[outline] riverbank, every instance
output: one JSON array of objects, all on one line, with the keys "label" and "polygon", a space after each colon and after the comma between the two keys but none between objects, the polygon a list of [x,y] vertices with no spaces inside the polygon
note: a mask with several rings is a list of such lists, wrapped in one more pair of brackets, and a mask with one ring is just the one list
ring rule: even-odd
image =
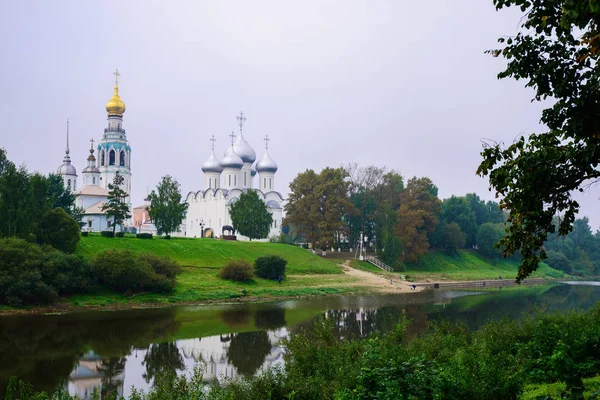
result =
[{"label": "riverbank", "polygon": [[[166,239],[107,238],[96,236],[83,237],[76,253],[90,260],[105,249],[127,249],[139,254],[148,253],[170,257],[183,266],[173,293],[168,295],[145,293],[128,296],[108,292],[70,296],[51,306],[22,308],[0,307],[0,315],[64,313],[77,312],[85,310],[114,310],[167,307],[177,305],[186,305],[269,301],[313,296],[406,293],[422,290],[420,286],[414,288],[412,284],[449,280],[456,281],[496,278],[500,275],[509,278],[515,275],[518,266],[515,262],[500,260],[494,265],[469,252],[460,252],[455,256],[433,253],[427,256],[428,264],[413,266],[410,270],[400,273],[387,273],[367,263],[348,259],[352,253],[333,253],[324,258],[304,249],[292,245],[252,242],[234,242],[209,239]],[[258,278],[246,283],[241,283],[224,280],[218,277],[221,267],[233,260],[243,259],[252,263],[257,257],[271,254],[278,255],[288,261],[286,277],[281,283],[274,281]],[[548,278],[561,278],[567,276],[544,265],[533,275]]]}]

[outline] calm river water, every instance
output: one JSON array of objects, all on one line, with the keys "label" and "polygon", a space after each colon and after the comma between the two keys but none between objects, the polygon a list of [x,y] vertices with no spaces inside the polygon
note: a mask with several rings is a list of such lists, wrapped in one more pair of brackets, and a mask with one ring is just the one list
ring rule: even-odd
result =
[{"label": "calm river water", "polygon": [[551,312],[590,308],[600,300],[600,282],[564,284],[472,291],[455,291],[433,290],[403,295],[353,296],[325,297],[267,303],[218,305],[110,312],[86,312],[64,315],[0,317],[0,399],[10,376],[16,376],[33,384],[36,389],[49,391],[59,386],[69,387],[69,391],[87,399],[95,387],[128,395],[132,387],[148,389],[157,373],[164,370],[180,373],[190,372],[196,365],[203,365],[205,379],[252,375],[265,368],[283,363],[283,352],[279,340],[304,328],[310,329],[314,318],[323,315],[334,320],[339,337],[364,337],[375,331],[387,331],[403,314],[412,320],[408,334],[413,335],[424,330],[429,322],[441,319],[463,322],[474,329],[492,318],[505,317],[519,318],[541,306]]}]

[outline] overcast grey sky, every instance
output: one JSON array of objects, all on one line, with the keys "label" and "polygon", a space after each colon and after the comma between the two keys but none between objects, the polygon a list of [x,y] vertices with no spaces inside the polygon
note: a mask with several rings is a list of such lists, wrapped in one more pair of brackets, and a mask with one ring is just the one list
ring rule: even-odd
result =
[{"label": "overcast grey sky", "polygon": [[[248,118],[244,135],[261,158],[264,152],[263,135],[271,136],[270,153],[278,164],[277,189],[287,195],[289,182],[301,171],[356,162],[363,165],[382,165],[399,170],[406,177],[429,176],[439,188],[441,198],[473,192],[493,200],[486,180],[475,175],[483,137],[510,143],[517,135],[539,131],[540,104],[531,103],[532,91],[523,87],[525,83],[495,78],[505,61],[485,55],[484,50],[496,47],[497,36],[515,34],[522,14],[516,10],[496,12],[491,0],[381,1],[95,1],[2,1],[0,8],[0,79],[1,147],[7,148],[9,159],[43,173],[52,172],[63,162],[66,118],[71,120],[71,156],[79,174],[84,167],[90,138],[101,139],[106,122],[105,103],[111,98],[115,67],[121,72],[120,94],[127,107],[123,122],[132,148],[132,197],[135,206],[168,173],[181,182],[183,194],[203,188],[201,165],[210,153],[210,135],[217,135],[217,156],[222,157],[230,131],[236,128],[235,115],[242,109]],[[584,214],[589,216],[594,230],[600,227],[598,188],[579,196]]]}]

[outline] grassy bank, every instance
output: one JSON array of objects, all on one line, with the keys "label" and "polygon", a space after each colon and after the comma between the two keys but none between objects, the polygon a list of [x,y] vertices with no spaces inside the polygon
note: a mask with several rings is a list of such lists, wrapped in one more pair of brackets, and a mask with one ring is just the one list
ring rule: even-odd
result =
[{"label": "grassy bank", "polygon": [[[108,238],[97,236],[88,236],[81,239],[76,253],[90,258],[107,249],[127,249],[139,254],[148,253],[170,257],[183,266],[182,271],[177,278],[177,285],[173,294],[167,296],[153,293],[148,293],[127,297],[123,295],[111,293],[72,296],[68,300],[73,306],[106,306],[126,304],[136,305],[142,303],[165,304],[246,298],[256,299],[263,298],[334,294],[339,294],[362,291],[355,278],[344,276],[334,260],[324,259],[296,246],[268,243],[223,241],[211,239],[164,239]],[[277,255],[287,260],[287,278],[280,284],[275,281],[257,278],[246,284],[223,280],[217,276],[221,267],[233,260],[243,259],[253,263],[256,258],[266,255]]]}]

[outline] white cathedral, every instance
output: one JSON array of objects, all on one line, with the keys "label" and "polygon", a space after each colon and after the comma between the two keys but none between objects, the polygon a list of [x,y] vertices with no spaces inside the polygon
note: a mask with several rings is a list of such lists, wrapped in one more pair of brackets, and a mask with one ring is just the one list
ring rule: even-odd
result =
[{"label": "white cathedral", "polygon": [[[219,160],[215,154],[214,149],[215,137],[211,137],[212,145],[212,152],[201,168],[204,174],[205,189],[188,193],[186,200],[188,208],[185,220],[185,236],[192,237],[220,237],[226,233],[233,234],[230,230],[232,224],[228,210],[230,205],[236,202],[241,194],[253,189],[265,203],[273,217],[273,221],[268,237],[280,236],[283,217],[283,196],[275,190],[275,177],[278,167],[269,154],[268,149],[269,137],[265,136],[265,153],[261,160],[255,163],[256,159],[256,153],[243,136],[243,126],[246,118],[241,111],[237,118],[239,125],[239,135],[231,134],[231,144],[225,151],[223,158]],[[258,188],[255,188],[254,179],[258,173]],[[237,239],[248,240],[245,236],[237,235]]]},{"label": "white cathedral", "polygon": [[[212,152],[201,168],[204,174],[205,189],[187,194],[188,211],[179,231],[172,234],[190,237],[232,237],[234,233],[229,213],[229,206],[238,200],[240,195],[249,190],[255,190],[273,216],[269,237],[280,235],[283,216],[283,196],[275,190],[275,174],[278,168],[268,153],[268,145],[269,137],[265,137],[265,153],[262,159],[256,163],[256,153],[243,136],[243,126],[246,118],[241,111],[237,118],[240,131],[238,136],[231,134],[231,145],[226,150],[222,161],[217,158],[214,151],[214,134],[212,140]],[[127,192],[126,200],[131,211],[143,210],[147,216],[146,205],[132,209],[130,197],[131,189],[131,151],[123,125],[123,117],[126,107],[119,95],[118,81],[119,73],[117,69],[113,96],[106,105],[108,117],[108,127],[104,129],[103,137],[95,149],[92,138],[86,167],[83,171],[83,185],[78,187],[76,168],[71,164],[69,144],[69,135],[67,123],[67,144],[63,164],[58,167],[57,173],[62,176],[65,186],[72,190],[76,198],[75,205],[84,209],[83,224],[82,230],[97,232],[104,230],[112,230],[111,222],[101,208],[108,200],[109,187],[117,171],[124,177],[123,189]],[[138,229],[144,222],[145,232],[155,230],[150,221],[145,221],[146,217],[141,217],[143,221],[138,221],[135,225]],[[134,227],[134,221],[130,220],[125,222],[119,230]],[[254,178],[258,173],[258,188],[254,187]],[[245,236],[237,235],[238,240],[248,240]]]}]

